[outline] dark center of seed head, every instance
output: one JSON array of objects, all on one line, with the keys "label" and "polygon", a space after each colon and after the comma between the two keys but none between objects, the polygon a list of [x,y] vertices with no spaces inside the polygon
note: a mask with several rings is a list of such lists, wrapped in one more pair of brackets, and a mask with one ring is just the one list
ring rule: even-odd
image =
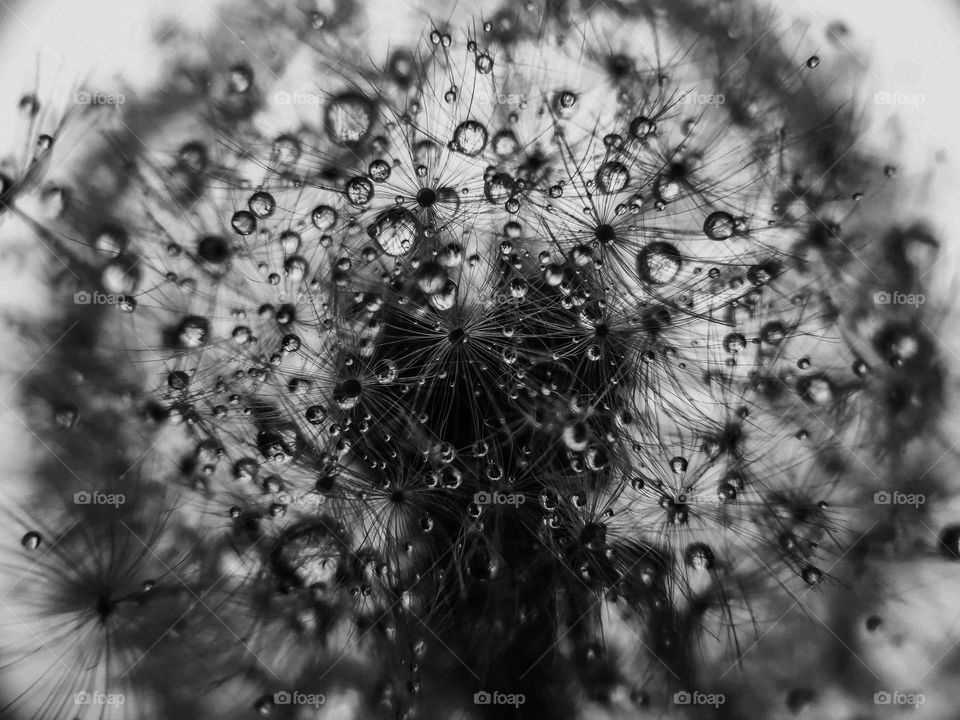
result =
[{"label": "dark center of seed head", "polygon": [[101,622],[105,622],[114,609],[114,603],[107,597],[101,594],[97,600],[96,612]]},{"label": "dark center of seed head", "polygon": [[600,243],[604,244],[612,242],[616,239],[616,233],[614,228],[608,224],[602,224],[597,226],[594,232],[595,237]]},{"label": "dark center of seed head", "polygon": [[354,378],[351,378],[344,381],[342,386],[345,397],[354,398],[361,396],[362,386],[360,381]]},{"label": "dark center of seed head", "polygon": [[419,206],[425,208],[432,206],[436,202],[437,198],[436,192],[430,188],[422,188],[417,194],[416,199]]},{"label": "dark center of seed head", "polygon": [[467,336],[465,331],[462,328],[458,327],[451,330],[448,334],[448,339],[450,343],[454,345],[462,343],[466,341]]},{"label": "dark center of seed head", "polygon": [[595,326],[594,333],[596,337],[606,337],[609,333],[609,327],[605,324],[602,323]]}]

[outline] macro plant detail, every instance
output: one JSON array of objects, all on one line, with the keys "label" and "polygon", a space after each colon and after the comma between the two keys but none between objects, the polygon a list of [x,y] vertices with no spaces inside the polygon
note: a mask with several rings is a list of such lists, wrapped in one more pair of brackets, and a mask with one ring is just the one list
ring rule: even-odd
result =
[{"label": "macro plant detail", "polygon": [[[873,572],[871,562],[931,519],[899,513],[889,479],[918,475],[908,492],[937,493],[923,457],[951,450],[937,429],[951,381],[937,335],[940,308],[889,301],[921,294],[941,241],[927,224],[882,213],[899,180],[895,165],[858,149],[861,117],[842,86],[857,81],[840,29],[792,47],[777,17],[745,2],[637,1],[594,5],[550,1],[417,15],[418,33],[361,49],[362,4],[236,6],[243,30],[199,39],[183,29],[165,38],[170,76],[151,95],[75,108],[27,95],[17,108],[27,151],[0,165],[0,230],[42,245],[48,296],[70,305],[31,322],[22,342],[38,356],[21,383],[21,423],[44,449],[30,471],[31,490],[10,503],[4,576],[3,712],[23,718],[86,717],[657,717],[800,713],[821,698],[800,672],[775,691],[748,687],[757,663],[806,641],[797,608],[820,618],[829,597]],[[960,534],[949,523],[911,551],[955,562]]]}]

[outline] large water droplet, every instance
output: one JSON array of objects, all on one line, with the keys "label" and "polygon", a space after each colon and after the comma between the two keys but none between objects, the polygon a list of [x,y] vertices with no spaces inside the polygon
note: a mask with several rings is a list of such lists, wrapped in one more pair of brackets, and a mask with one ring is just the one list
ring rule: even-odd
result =
[{"label": "large water droplet", "polygon": [[370,202],[374,193],[374,187],[372,183],[368,178],[362,176],[358,176],[350,179],[346,184],[345,189],[346,197],[351,204],[358,207],[362,207]]},{"label": "large water droplet", "polygon": [[231,226],[236,233],[242,236],[247,236],[253,233],[256,228],[256,218],[250,211],[242,210],[234,213],[231,219]]},{"label": "large water droplet", "polygon": [[655,241],[644,247],[638,254],[638,268],[641,280],[647,283],[658,285],[668,283],[675,279],[682,267],[682,259],[678,250],[671,244],[660,241]]},{"label": "large water droplet", "polygon": [[462,123],[455,129],[453,138],[456,149],[465,154],[471,156],[479,155],[483,150],[486,145],[488,137],[487,129],[480,123],[471,119]]},{"label": "large water droplet", "polygon": [[269,192],[259,191],[251,195],[248,201],[248,208],[256,217],[262,219],[271,216],[275,210],[276,206],[275,198]]},{"label": "large water droplet", "polygon": [[207,342],[209,331],[209,323],[205,318],[198,316],[187,316],[181,322],[176,331],[176,337],[181,347],[191,349],[199,347]]},{"label": "large water droplet", "polygon": [[334,96],[326,107],[325,116],[325,122],[327,131],[333,141],[339,144],[348,146],[357,144],[363,140],[369,132],[372,124],[374,113],[373,103],[358,93],[349,92]]},{"label": "large water droplet", "polygon": [[735,222],[733,217],[726,212],[718,211],[710,214],[705,220],[703,226],[703,230],[706,236],[713,240],[724,240],[732,237],[735,231]]},{"label": "large water droplet", "polygon": [[513,194],[515,186],[513,179],[507,173],[496,173],[486,182],[484,190],[485,195],[489,202],[495,205],[501,205]]},{"label": "large water droplet", "polygon": [[337,221],[337,214],[335,209],[326,205],[320,205],[313,210],[311,216],[311,222],[320,232],[325,232],[334,226]]},{"label": "large water droplet", "polygon": [[617,161],[609,161],[601,165],[596,174],[595,179],[596,186],[599,191],[605,193],[614,193],[623,190],[629,182],[630,178],[629,173],[625,165]]},{"label": "large water droplet", "polygon": [[401,256],[409,252],[419,238],[421,230],[419,220],[407,209],[400,207],[395,207],[382,213],[369,228],[368,233],[386,254],[396,257]]}]

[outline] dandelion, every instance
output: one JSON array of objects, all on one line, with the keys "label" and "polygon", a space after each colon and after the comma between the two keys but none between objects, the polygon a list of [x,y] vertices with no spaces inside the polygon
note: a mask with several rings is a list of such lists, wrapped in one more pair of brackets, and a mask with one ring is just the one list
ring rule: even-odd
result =
[{"label": "dandelion", "polygon": [[[55,351],[30,389],[51,411],[31,428],[66,467],[93,468],[138,502],[121,510],[82,506],[18,529],[11,589],[24,595],[10,615],[45,648],[64,648],[37,672],[27,636],[7,644],[15,711],[34,718],[72,714],[309,714],[342,697],[371,716],[460,715],[498,717],[502,707],[469,701],[493,688],[518,700],[517,715],[574,717],[574,704],[639,711],[745,660],[790,607],[807,610],[841,583],[863,519],[862,493],[901,469],[909,442],[936,424],[947,376],[925,315],[866,307],[875,284],[914,294],[925,286],[906,249],[937,244],[925,226],[895,226],[873,243],[864,207],[891,173],[856,149],[857,119],[820,93],[827,52],[796,60],[774,40],[774,23],[747,3],[640,3],[582,8],[551,3],[424,20],[422,34],[358,55],[344,39],[360,26],[361,7],[342,2],[336,12],[238,6],[267,31],[259,65],[218,37],[209,58],[178,60],[163,117],[151,118],[147,101],[81,167],[116,175],[115,192],[45,189],[32,204],[66,120],[34,152],[1,168],[0,211],[71,251],[60,259],[77,280],[113,297],[115,307],[71,309],[94,342]],[[953,558],[957,533],[947,524],[927,553]],[[59,498],[84,487],[83,469],[67,481],[44,480]],[[72,395],[55,385],[61,366],[79,375]],[[113,697],[106,710],[88,700]]]}]

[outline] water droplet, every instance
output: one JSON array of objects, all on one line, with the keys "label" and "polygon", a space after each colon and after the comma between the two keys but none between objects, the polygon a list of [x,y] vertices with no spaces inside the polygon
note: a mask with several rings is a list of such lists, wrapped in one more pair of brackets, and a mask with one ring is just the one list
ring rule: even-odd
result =
[{"label": "water droplet", "polygon": [[272,156],[279,166],[290,166],[297,162],[301,153],[301,145],[299,139],[292,135],[281,135],[273,142]]},{"label": "water droplet", "polygon": [[542,273],[545,281],[548,286],[555,287],[559,286],[564,281],[564,275],[562,266],[555,264],[549,264],[543,268]]},{"label": "water droplet", "polygon": [[331,228],[336,224],[338,216],[334,208],[326,205],[320,205],[313,210],[311,216],[311,222],[320,232],[325,232]]},{"label": "water droplet", "polygon": [[394,51],[390,57],[388,64],[388,71],[393,80],[403,87],[407,86],[413,81],[416,67],[416,61],[412,53],[408,49],[401,48]]},{"label": "water droplet", "polygon": [[385,182],[391,176],[391,167],[389,163],[381,159],[373,160],[368,167],[368,173],[372,180],[376,182]]},{"label": "water droplet", "polygon": [[679,198],[682,191],[682,186],[678,178],[671,173],[660,173],[655,180],[653,191],[659,203],[665,204],[669,203]]},{"label": "water droplet", "polygon": [[801,378],[797,383],[797,390],[802,399],[809,404],[822,406],[829,405],[835,400],[835,393],[834,386],[826,376],[818,376]]},{"label": "water droplet", "polygon": [[557,112],[561,114],[567,114],[574,106],[576,104],[577,98],[576,94],[569,90],[565,90],[557,93],[554,98],[554,107]]},{"label": "water droplet", "polygon": [[199,347],[207,342],[209,331],[209,323],[205,318],[198,316],[187,316],[181,322],[176,331],[176,336],[180,346],[184,348],[191,349]]},{"label": "water droplet", "polygon": [[704,222],[703,226],[703,230],[706,236],[713,240],[723,240],[731,238],[735,231],[736,225],[733,217],[727,213],[722,211],[710,213]]},{"label": "water droplet", "polygon": [[290,256],[284,263],[284,269],[288,278],[293,281],[298,281],[303,279],[307,274],[309,270],[309,264],[303,257],[297,256]]},{"label": "water droplet", "polygon": [[208,154],[206,148],[202,143],[196,142],[188,142],[179,149],[177,159],[178,165],[185,169],[198,173],[206,169],[208,162]]},{"label": "water droplet", "polygon": [[374,372],[379,383],[384,384],[388,384],[393,382],[397,379],[399,372],[397,364],[393,361],[388,359],[384,359],[377,362],[374,368]]},{"label": "water droplet", "polygon": [[351,409],[356,406],[363,390],[362,384],[358,379],[351,377],[335,385],[333,392],[333,397],[338,406],[342,409]]},{"label": "water droplet", "polygon": [[656,285],[669,283],[675,279],[679,273],[682,265],[682,259],[680,253],[673,245],[660,241],[655,241],[644,247],[638,254],[638,268],[641,280],[647,283]]},{"label": "water droplet", "polygon": [[373,197],[374,189],[372,182],[366,177],[358,176],[350,179],[346,184],[345,189],[345,194],[349,202],[354,206],[361,207],[369,203]]},{"label": "water droplet", "polygon": [[35,550],[40,546],[42,539],[40,533],[33,531],[29,531],[21,538],[21,543],[24,548],[31,550]]},{"label": "water droplet", "polygon": [[642,141],[646,140],[649,135],[655,132],[656,128],[655,123],[645,116],[638,116],[632,120],[629,127],[630,133],[635,139]]},{"label": "water droplet", "polygon": [[281,534],[269,555],[271,565],[280,579],[295,583],[301,587],[311,588],[316,596],[333,587],[341,565],[342,541],[333,534],[328,526],[331,520],[327,518],[319,518],[315,520],[306,520],[290,527]]},{"label": "water droplet", "polygon": [[197,254],[200,259],[208,263],[216,265],[221,264],[228,260],[231,254],[231,250],[229,242],[225,238],[218,236],[207,236],[200,239],[197,246]]},{"label": "water droplet", "polygon": [[742,334],[736,333],[730,333],[724,338],[723,345],[726,352],[731,353],[742,351],[746,346],[746,339]]},{"label": "water droplet", "polygon": [[390,256],[399,257],[409,252],[419,238],[421,231],[419,220],[407,208],[395,207],[381,214],[368,229],[368,233],[377,243],[383,251]]},{"label": "water droplet", "polygon": [[630,178],[627,168],[621,163],[617,161],[609,161],[601,165],[596,174],[595,179],[596,186],[600,192],[607,193],[614,193],[623,190],[629,182]]},{"label": "water droplet", "polygon": [[317,425],[322,424],[327,417],[327,413],[326,409],[318,405],[309,406],[304,413],[305,418],[310,424]]},{"label": "water droplet", "polygon": [[128,238],[126,234],[122,229],[113,227],[107,227],[100,230],[94,239],[93,246],[96,251],[107,257],[115,257],[120,254],[126,249],[128,242]]},{"label": "water droplet", "polygon": [[244,344],[250,341],[252,334],[250,327],[240,325],[242,326],[236,326],[232,332],[233,339],[239,344]]},{"label": "water droplet", "polygon": [[67,429],[71,428],[76,424],[79,414],[79,410],[74,404],[59,405],[54,412],[54,421],[60,428]]},{"label": "water droplet", "polygon": [[237,64],[230,68],[230,73],[229,88],[231,92],[240,94],[248,92],[253,84],[254,78],[254,74],[251,68],[245,64]]},{"label": "water droplet", "polygon": [[599,446],[593,446],[587,449],[585,457],[588,468],[593,471],[600,471],[606,468],[610,460],[609,452],[605,447]]},{"label": "water droplet", "polygon": [[289,230],[281,233],[277,240],[278,245],[282,249],[284,253],[289,255],[298,251],[301,245],[301,237],[297,232]]},{"label": "water droplet", "polygon": [[490,179],[485,182],[484,192],[487,200],[494,205],[501,205],[512,195],[515,189],[515,185],[513,180],[507,173],[496,173]]},{"label": "water droplet", "polygon": [[494,63],[493,58],[486,54],[479,54],[475,60],[475,66],[477,71],[481,74],[489,74],[493,69]]},{"label": "water droplet", "polygon": [[704,569],[708,570],[713,568],[715,561],[715,556],[711,548],[707,545],[703,543],[693,543],[687,547],[684,554],[684,558],[687,565],[694,569]]},{"label": "water droplet", "polygon": [[463,246],[458,243],[451,243],[438,253],[437,258],[438,262],[446,267],[453,267],[462,264],[464,256],[464,251]]},{"label": "water droplet", "polygon": [[562,437],[565,447],[574,452],[581,452],[587,448],[589,435],[586,423],[575,421],[565,425],[563,430]]},{"label": "water droplet", "polygon": [[425,294],[431,294],[442,291],[445,286],[448,276],[444,267],[435,261],[428,261],[421,264],[417,269],[414,276],[418,286]]},{"label": "water droplet", "polygon": [[820,63],[820,56],[814,55],[807,59],[806,64],[807,68],[816,68]]},{"label": "water droplet", "polygon": [[334,96],[326,107],[325,116],[326,130],[333,141],[341,145],[349,146],[358,144],[365,139],[370,130],[374,114],[373,104],[366,98],[358,93],[350,92]]},{"label": "water droplet", "polygon": [[138,260],[130,256],[121,256],[109,262],[104,268],[101,275],[101,282],[106,292],[126,296],[131,295],[135,292],[140,280],[140,273]]},{"label": "water droplet", "polygon": [[779,321],[770,321],[762,326],[760,330],[760,339],[764,342],[771,345],[779,345],[785,339],[787,332],[785,326]]},{"label": "water droplet", "polygon": [[251,195],[248,201],[248,207],[251,213],[259,219],[263,219],[269,217],[274,213],[276,206],[275,198],[269,192],[259,191]]},{"label": "water droplet", "polygon": [[495,134],[491,144],[492,150],[498,157],[505,158],[511,157],[520,152],[521,148],[519,141],[512,130],[501,130]]},{"label": "water droplet", "polygon": [[429,296],[429,302],[435,309],[443,311],[452,308],[456,302],[458,287],[456,283],[452,280],[447,280],[443,288],[438,292],[434,293]]},{"label": "water droplet", "polygon": [[469,156],[475,156],[480,154],[486,145],[488,137],[487,129],[480,123],[472,119],[464,122],[457,126],[455,130],[453,139],[455,147],[461,152]]},{"label": "water droplet", "polygon": [[253,233],[256,228],[256,218],[253,213],[245,210],[241,210],[234,213],[231,219],[231,225],[235,232],[242,236],[247,236]]},{"label": "water droplet", "polygon": [[717,494],[718,500],[722,503],[729,503],[736,499],[738,491],[734,484],[727,482],[723,482],[719,485]]}]

